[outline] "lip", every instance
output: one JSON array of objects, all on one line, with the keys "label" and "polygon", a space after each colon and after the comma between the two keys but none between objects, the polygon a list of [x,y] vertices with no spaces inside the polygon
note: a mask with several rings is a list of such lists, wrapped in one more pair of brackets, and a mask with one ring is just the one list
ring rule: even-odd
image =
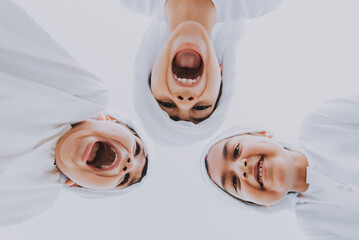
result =
[{"label": "lip", "polygon": [[185,43],[180,44],[172,55],[171,61],[173,61],[174,58],[178,52],[184,50],[188,49],[192,50],[196,52],[201,56],[203,62],[204,57],[203,59],[203,56],[202,51],[199,45],[193,43],[187,42]]},{"label": "lip", "polygon": [[82,159],[83,162],[86,162],[90,154],[93,147],[96,142],[95,140],[94,142],[90,142],[86,147],[83,154]]},{"label": "lip", "polygon": [[[255,166],[254,169],[254,177],[256,180],[259,186],[260,185],[261,185],[258,178],[259,165],[261,158],[261,156],[258,161],[257,161]],[[262,180],[263,182],[263,177]],[[263,168],[262,169],[263,171]]]},{"label": "lip", "polygon": [[[114,144],[109,142],[110,141],[101,141],[100,142],[104,142],[110,145],[115,151],[117,155],[117,158],[113,164],[114,165],[109,168],[103,169],[99,169],[90,165],[86,165],[88,166],[92,169],[96,170],[94,171],[99,171],[103,172],[110,171],[119,167],[120,162],[122,161],[122,157],[121,152],[118,147]],[[86,158],[83,158],[85,161],[86,162],[93,147],[96,142],[98,142],[100,141],[96,141],[91,143],[86,147],[86,149],[84,155],[84,157],[87,153]]]},{"label": "lip", "polygon": [[182,43],[182,44],[178,46],[174,53],[173,52],[171,59],[171,64],[177,54],[181,51],[186,50],[191,50],[195,52],[200,55],[202,62],[203,66],[202,67],[202,73],[199,79],[194,83],[185,83],[181,82],[178,80],[173,72],[172,68],[172,64],[171,65],[171,70],[173,78],[176,84],[183,87],[194,87],[198,85],[201,81],[203,77],[205,70],[204,72],[205,67],[204,58],[202,51],[199,45],[193,43],[187,42],[186,43]]},{"label": "lip", "polygon": [[260,185],[258,178],[257,179],[258,173],[258,165],[260,160],[259,159],[257,163],[256,161],[256,165],[255,163],[253,174],[254,178],[259,185]]}]

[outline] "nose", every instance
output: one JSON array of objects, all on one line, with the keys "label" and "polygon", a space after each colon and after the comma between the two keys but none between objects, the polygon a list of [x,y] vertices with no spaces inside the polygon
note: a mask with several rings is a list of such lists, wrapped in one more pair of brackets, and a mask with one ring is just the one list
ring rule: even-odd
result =
[{"label": "nose", "polygon": [[131,156],[127,156],[127,157],[121,160],[123,162],[121,166],[121,171],[125,173],[129,172],[133,169],[134,165],[133,162],[133,158]]},{"label": "nose", "polygon": [[248,177],[248,172],[247,174],[248,170],[247,166],[248,164],[247,159],[241,159],[243,160],[239,160],[239,164],[238,167],[240,174],[239,174],[243,179],[244,177],[244,179]]},{"label": "nose", "polygon": [[189,103],[195,99],[194,96],[193,96],[190,94],[177,94],[177,99],[182,103]]}]

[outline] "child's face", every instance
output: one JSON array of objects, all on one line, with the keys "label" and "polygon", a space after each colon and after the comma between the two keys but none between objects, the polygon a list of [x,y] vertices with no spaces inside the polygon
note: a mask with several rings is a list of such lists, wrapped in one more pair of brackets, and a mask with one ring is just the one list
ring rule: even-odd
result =
[{"label": "child's face", "polygon": [[261,135],[244,134],[225,139],[215,144],[208,153],[207,158],[208,174],[217,186],[229,194],[237,198],[262,205],[270,205],[282,200],[290,189],[289,183],[290,179],[288,168],[289,157],[286,150],[276,142],[268,137]]},{"label": "child's face", "polygon": [[99,120],[92,119],[81,122],[64,135],[60,140],[56,148],[56,164],[59,169],[76,184],[86,188],[102,190],[127,187],[141,180],[141,175],[146,163],[147,154],[143,142],[127,127],[123,125],[107,119]]},{"label": "child's face", "polygon": [[214,109],[219,93],[221,81],[221,72],[214,49],[207,33],[201,25],[195,22],[188,21],[180,24],[169,37],[162,48],[152,70],[150,89],[162,110],[166,112],[174,120],[183,120],[197,123],[202,121],[210,116]]}]

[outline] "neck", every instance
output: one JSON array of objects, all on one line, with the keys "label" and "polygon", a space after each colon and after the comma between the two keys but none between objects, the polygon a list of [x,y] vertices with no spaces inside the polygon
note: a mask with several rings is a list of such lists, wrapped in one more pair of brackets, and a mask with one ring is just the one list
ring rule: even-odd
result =
[{"label": "neck", "polygon": [[292,170],[291,174],[292,178],[292,186],[289,191],[300,192],[304,192],[308,189],[309,185],[309,184],[306,183],[306,178],[308,162],[307,159],[303,153],[296,151],[290,151],[289,149],[288,153],[291,157],[291,162]]},{"label": "neck", "polygon": [[211,0],[167,0],[165,4],[164,11],[165,19],[168,29],[170,33],[181,23],[185,21],[194,21],[200,23],[206,30],[209,36],[211,36],[211,32],[216,20],[216,10]]}]

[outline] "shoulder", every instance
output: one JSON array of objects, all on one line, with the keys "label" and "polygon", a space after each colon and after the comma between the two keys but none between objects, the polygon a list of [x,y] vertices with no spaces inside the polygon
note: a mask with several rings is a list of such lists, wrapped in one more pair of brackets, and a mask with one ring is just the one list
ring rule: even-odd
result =
[{"label": "shoulder", "polygon": [[131,11],[145,16],[155,16],[161,19],[162,21],[164,18],[163,14],[164,6],[166,0],[121,0],[121,2],[122,6]]},{"label": "shoulder", "polygon": [[[11,159],[4,165],[0,166],[1,170],[0,179],[0,226],[17,224],[32,218],[50,209],[57,199],[61,191],[62,186],[59,180],[60,175],[58,169],[53,165],[54,160],[53,155],[55,144],[58,139],[54,139],[26,153]],[[3,158],[0,157],[0,161],[3,163]]]},{"label": "shoulder", "polygon": [[359,151],[358,147],[359,141],[359,96],[335,99],[328,101],[307,116],[304,120],[301,127],[299,142],[312,167],[316,165],[315,169],[326,176],[330,176],[330,178],[341,183],[354,184],[357,174],[357,162]]},{"label": "shoulder", "polygon": [[308,126],[339,125],[343,126],[348,125],[348,126],[353,125],[359,125],[359,95],[355,96],[342,98],[331,99],[323,104],[316,110],[309,114],[305,117],[303,123],[303,127]]}]

